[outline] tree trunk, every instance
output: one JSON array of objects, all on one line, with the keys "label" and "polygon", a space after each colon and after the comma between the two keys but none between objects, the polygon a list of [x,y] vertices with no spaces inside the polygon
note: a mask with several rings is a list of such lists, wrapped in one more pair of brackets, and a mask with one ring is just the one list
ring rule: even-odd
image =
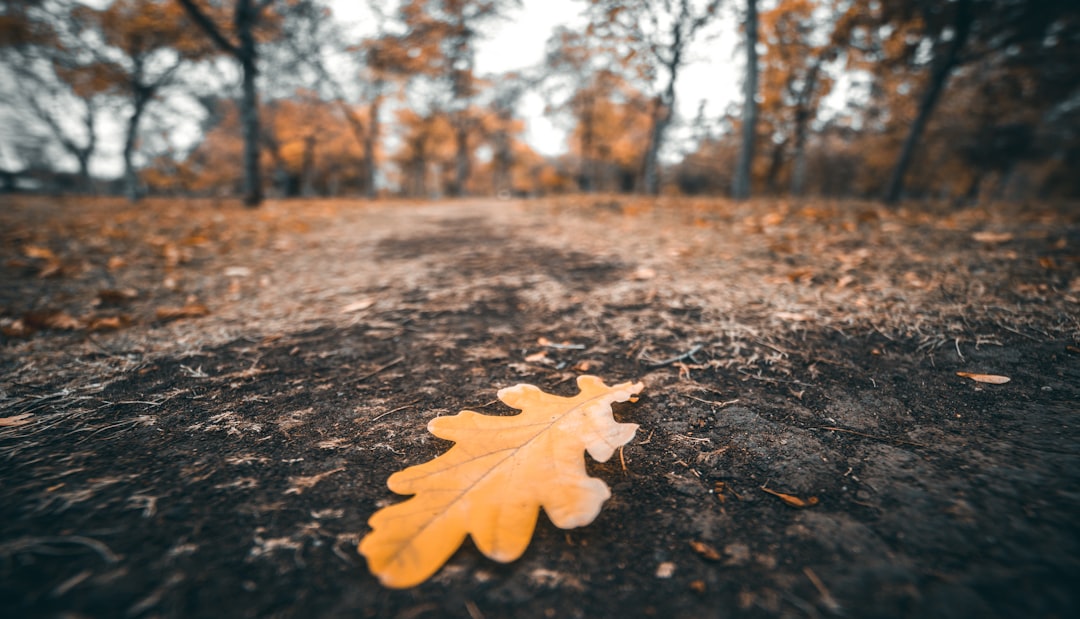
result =
[{"label": "tree trunk", "polygon": [[304,149],[302,157],[301,174],[301,195],[305,197],[310,197],[315,195],[315,155],[316,139],[314,135],[309,135],[304,137]]},{"label": "tree trunk", "polygon": [[942,93],[949,77],[957,63],[961,51],[967,40],[973,20],[971,13],[971,0],[959,0],[953,20],[953,36],[944,56],[940,56],[933,62],[929,83],[919,103],[917,113],[903,144],[883,197],[886,204],[896,204],[903,195],[904,180],[919,141]]},{"label": "tree trunk", "polygon": [[747,6],[745,46],[747,63],[744,87],[744,106],[742,124],[742,140],[732,194],[734,199],[743,200],[750,197],[752,164],[755,144],[758,107],[756,99],[757,94],[758,68],[756,45],[758,41],[758,17],[756,0],[747,0]]},{"label": "tree trunk", "polygon": [[816,87],[817,78],[821,65],[821,58],[818,58],[811,67],[800,95],[795,115],[795,122],[792,175],[791,182],[791,194],[796,197],[802,197],[805,191],[806,161],[806,147],[807,131],[811,114],[809,105]]},{"label": "tree trunk", "polygon": [[458,197],[466,195],[466,185],[470,172],[470,166],[468,144],[468,133],[467,120],[463,118],[459,118],[455,125],[455,142],[456,146],[454,183],[452,189],[451,194]]},{"label": "tree trunk", "polygon": [[645,151],[642,174],[642,183],[644,192],[649,195],[659,195],[659,187],[658,155],[671,115],[671,110],[658,96],[653,102],[652,126],[647,147]]},{"label": "tree trunk", "polygon": [[784,160],[784,153],[786,142],[775,142],[770,156],[770,161],[768,169],[766,173],[765,184],[769,192],[775,193],[777,189],[777,179]]},{"label": "tree trunk", "polygon": [[244,178],[243,193],[243,201],[246,206],[253,208],[259,206],[263,199],[259,157],[260,153],[259,144],[260,135],[258,98],[255,80],[257,73],[253,40],[249,29],[245,38],[251,39],[251,52],[245,54],[241,61],[243,73],[243,85],[241,107],[241,119],[244,142],[243,161]]},{"label": "tree trunk", "polygon": [[579,189],[585,193],[591,193],[596,190],[597,185],[595,160],[593,156],[595,123],[594,106],[594,99],[590,94],[585,101],[581,120],[582,132],[580,143],[582,161],[580,172]]},{"label": "tree trunk", "polygon": [[192,19],[214,42],[219,48],[236,58],[241,65],[243,75],[240,114],[244,141],[243,168],[244,173],[243,200],[245,205],[253,208],[259,206],[263,199],[259,161],[260,141],[258,99],[256,87],[257,65],[257,48],[253,30],[259,20],[260,14],[270,3],[264,2],[255,5],[253,0],[237,0],[233,15],[233,25],[237,38],[236,46],[225,37],[211,18],[192,0],[178,0]]},{"label": "tree trunk", "polygon": [[376,94],[369,105],[369,129],[366,133],[363,144],[364,156],[365,191],[368,198],[373,199],[377,197],[376,176],[376,146],[380,131],[379,116],[381,108],[382,94]]},{"label": "tree trunk", "polygon": [[146,106],[150,99],[150,93],[141,90],[136,92],[133,98],[133,110],[127,125],[123,151],[125,190],[128,200],[133,203],[138,201],[142,196],[137,173],[134,166],[134,155],[141,117]]},{"label": "tree trunk", "polygon": [[792,153],[792,196],[799,198],[806,192],[807,180],[807,138],[806,123],[803,123],[795,128],[795,149]]}]

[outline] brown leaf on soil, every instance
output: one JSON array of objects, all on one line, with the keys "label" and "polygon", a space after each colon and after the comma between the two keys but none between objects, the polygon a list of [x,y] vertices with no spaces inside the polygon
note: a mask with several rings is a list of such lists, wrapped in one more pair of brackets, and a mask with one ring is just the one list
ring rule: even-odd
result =
[{"label": "brown leaf on soil", "polygon": [[369,308],[373,306],[375,302],[374,299],[369,298],[365,298],[346,305],[341,311],[346,314],[361,311]]},{"label": "brown leaf on soil", "polygon": [[1011,241],[1014,235],[1008,232],[1000,232],[980,231],[972,234],[972,238],[977,242],[989,244],[996,244]]},{"label": "brown leaf on soil", "polygon": [[373,530],[362,541],[358,549],[367,559],[369,568],[387,587],[402,588],[416,586],[435,573],[470,534],[480,552],[499,562],[516,560],[528,546],[541,506],[555,526],[566,529],[591,524],[611,493],[606,483],[587,474],[582,451],[586,451],[597,461],[606,462],[619,447],[632,440],[638,425],[614,422],[610,404],[625,401],[643,389],[643,383],[623,383],[610,387],[596,376],[578,376],[579,395],[569,397],[550,395],[531,385],[521,384],[498,391],[499,400],[523,413],[512,416],[488,416],[466,410],[456,415],[434,418],[427,427],[434,436],[456,442],[454,447],[435,459],[394,474],[387,480],[390,490],[415,497],[376,512],[368,522]]},{"label": "brown leaf on soil", "polygon": [[205,316],[210,313],[209,309],[204,305],[200,303],[190,303],[181,307],[162,307],[157,309],[155,313],[158,320],[166,321],[184,318],[193,318]]},{"label": "brown leaf on soil", "polygon": [[121,304],[130,302],[138,298],[139,294],[138,291],[132,288],[124,288],[120,289],[103,289],[98,292],[98,299],[102,302],[106,303]]},{"label": "brown leaf on soil", "polygon": [[100,317],[92,319],[87,326],[88,331],[99,331],[114,330],[122,328],[131,323],[131,318],[125,315],[119,315],[113,316]]},{"label": "brown leaf on soil", "polygon": [[51,261],[57,259],[56,255],[50,249],[38,246],[28,245],[23,248],[23,255],[29,258],[39,259]]},{"label": "brown leaf on soil", "polygon": [[764,486],[761,486],[761,490],[780,499],[787,505],[798,508],[804,508],[816,505],[819,501],[816,496],[812,496],[805,499],[792,495],[775,491]]},{"label": "brown leaf on soil", "polygon": [[325,472],[309,476],[294,476],[290,477],[290,481],[291,487],[284,494],[302,494],[304,490],[309,489],[328,477],[344,470],[344,466]]},{"label": "brown leaf on soil", "polygon": [[28,337],[33,333],[33,329],[22,319],[3,319],[0,323],[0,333],[8,337],[19,338]]},{"label": "brown leaf on soil", "polygon": [[540,351],[535,353],[528,355],[524,358],[525,361],[531,363],[549,363],[550,361],[547,356],[546,351]]},{"label": "brown leaf on soil", "polygon": [[710,545],[704,542],[695,540],[690,542],[690,545],[694,552],[703,558],[709,561],[719,561],[723,556],[714,548]]},{"label": "brown leaf on soil", "polygon": [[979,383],[992,384],[1002,384],[1010,382],[1010,378],[1005,376],[988,374],[961,372],[956,372],[957,376],[968,378]]},{"label": "brown leaf on soil", "polygon": [[18,415],[0,418],[0,427],[15,427],[31,423],[30,419],[33,415],[33,413],[24,413]]},{"label": "brown leaf on soil", "polygon": [[26,313],[23,318],[24,323],[32,329],[76,330],[84,327],[83,322],[67,313],[59,310],[37,310]]}]

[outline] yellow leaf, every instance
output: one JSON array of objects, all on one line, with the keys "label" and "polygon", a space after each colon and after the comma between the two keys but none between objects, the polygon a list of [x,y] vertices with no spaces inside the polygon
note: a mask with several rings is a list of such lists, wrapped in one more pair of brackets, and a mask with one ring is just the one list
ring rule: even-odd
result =
[{"label": "yellow leaf", "polygon": [[521,384],[498,391],[498,399],[523,413],[513,416],[487,416],[467,410],[457,415],[435,418],[427,425],[430,433],[457,444],[438,458],[391,475],[387,484],[393,492],[416,496],[376,512],[368,522],[373,530],[360,543],[359,550],[367,559],[369,568],[387,587],[404,588],[417,585],[433,575],[458,548],[468,533],[483,554],[499,562],[514,561],[524,552],[532,536],[540,506],[555,526],[566,529],[587,525],[594,520],[611,491],[603,481],[587,476],[582,450],[599,462],[606,462],[618,448],[632,440],[638,425],[614,422],[610,404],[626,401],[642,390],[644,384],[628,382],[609,387],[598,377],[585,375],[577,378],[580,394],[569,398],[548,394],[531,385]]},{"label": "yellow leaf", "polygon": [[968,378],[977,382],[991,384],[1002,384],[1010,382],[1010,378],[1005,376],[997,375],[962,372],[957,372],[957,376]]}]

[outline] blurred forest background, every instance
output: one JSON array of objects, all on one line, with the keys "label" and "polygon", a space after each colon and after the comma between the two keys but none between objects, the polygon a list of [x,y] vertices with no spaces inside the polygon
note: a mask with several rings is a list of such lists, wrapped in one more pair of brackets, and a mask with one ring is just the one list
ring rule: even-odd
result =
[{"label": "blurred forest background", "polygon": [[[360,30],[334,14],[343,3],[311,0],[4,0],[0,21],[0,183],[4,191],[185,196],[241,196],[251,206],[268,196],[525,196],[569,192],[856,197],[878,199],[1015,200],[1080,197],[1080,3],[1073,0],[578,0],[566,24],[551,31],[541,63],[494,76],[477,71],[477,46],[524,11],[521,0],[357,0]],[[741,102],[715,115],[702,100],[697,115],[677,114],[686,67],[709,53],[711,41],[737,36],[741,82],[715,84],[716,90],[738,88]],[[567,136],[561,153],[543,154],[527,139],[524,97],[543,97],[545,115]],[[120,133],[122,171],[108,178],[92,173],[109,131]]]}]

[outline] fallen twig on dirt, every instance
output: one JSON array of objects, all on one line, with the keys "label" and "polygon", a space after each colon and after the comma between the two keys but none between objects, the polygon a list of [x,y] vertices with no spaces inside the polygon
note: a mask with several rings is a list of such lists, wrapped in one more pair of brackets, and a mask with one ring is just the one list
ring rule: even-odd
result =
[{"label": "fallen twig on dirt", "polygon": [[735,403],[739,402],[739,398],[727,401],[720,401],[708,400],[685,394],[679,394],[684,397],[702,403],[722,408]]},{"label": "fallen twig on dirt", "polygon": [[393,413],[409,408],[419,402],[419,399],[398,407],[397,407],[379,415],[367,422],[368,423],[373,423]]},{"label": "fallen twig on dirt", "polygon": [[58,552],[52,546],[67,544],[81,545],[92,549],[107,563],[117,563],[121,557],[112,552],[107,545],[94,539],[82,536],[57,536],[55,537],[27,537],[0,544],[0,556],[9,557],[19,552],[26,551],[33,551],[37,549],[46,554],[55,554]]},{"label": "fallen twig on dirt", "polygon": [[392,367],[405,360],[405,356],[400,356],[383,365],[356,379],[356,382],[362,382]]},{"label": "fallen twig on dirt", "polygon": [[832,426],[808,428],[814,430],[823,430],[839,432],[851,434],[884,442],[889,442],[899,444],[905,444],[923,448],[929,448],[924,444],[897,438],[877,436],[849,429]]},{"label": "fallen twig on dirt", "polygon": [[647,367],[655,368],[662,367],[674,364],[688,359],[696,363],[698,362],[694,357],[694,355],[701,351],[704,347],[703,345],[696,345],[688,351],[679,355],[659,361],[650,363]]},{"label": "fallen twig on dirt", "polygon": [[804,567],[803,572],[818,591],[821,597],[821,603],[829,613],[836,615],[842,611],[840,604],[836,600],[820,578],[816,574],[810,567]]}]

